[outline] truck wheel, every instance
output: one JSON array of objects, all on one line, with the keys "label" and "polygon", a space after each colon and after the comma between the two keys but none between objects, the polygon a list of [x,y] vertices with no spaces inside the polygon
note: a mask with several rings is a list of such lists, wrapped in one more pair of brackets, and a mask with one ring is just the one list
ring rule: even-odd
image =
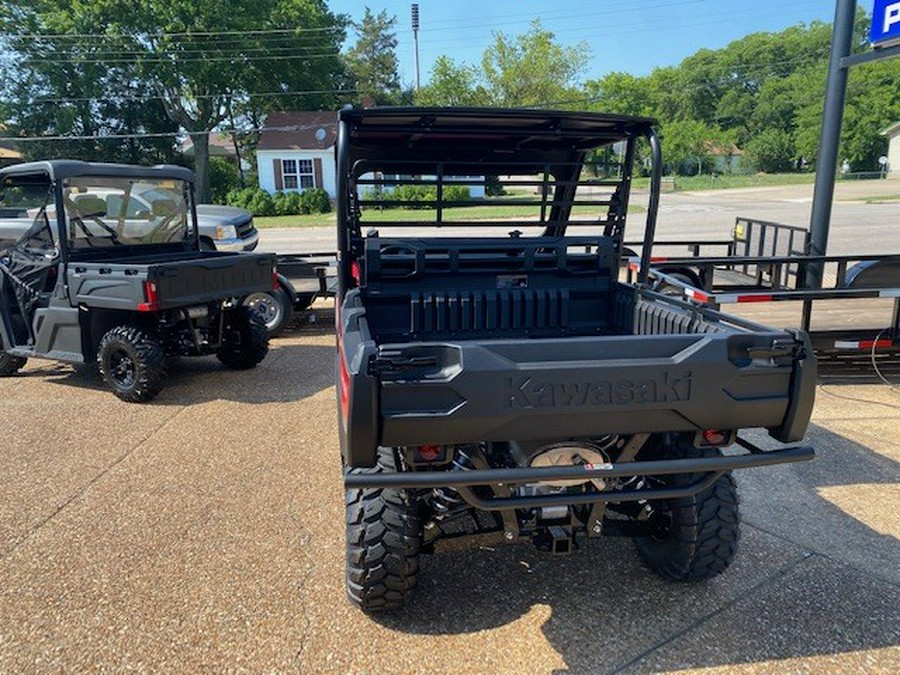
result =
[{"label": "truck wheel", "polygon": [[120,399],[130,402],[144,402],[153,399],[164,387],[166,378],[164,349],[160,342],[143,330],[132,326],[119,326],[107,332],[101,340],[98,349],[98,361],[101,375],[107,384]]},{"label": "truck wheel", "polygon": [[[723,572],[731,563],[737,550],[739,538],[739,519],[738,498],[733,478],[730,472],[721,476],[710,488],[696,495],[651,503],[655,509],[649,517],[658,524],[658,533],[652,536],[634,539],[638,552],[647,565],[661,577],[680,582],[694,582],[709,579]],[[680,458],[689,457],[718,456],[717,448],[697,449],[690,447],[675,455]],[[674,480],[672,484],[683,485],[693,479],[688,475]]]},{"label": "truck wheel", "polygon": [[[403,606],[415,585],[418,568],[418,556],[421,544],[421,530],[416,501],[407,490],[391,489],[347,489],[346,494],[346,577],[348,598],[365,612],[393,610]],[[392,448],[379,448],[377,467],[370,469],[351,469],[355,473],[367,473],[397,470],[397,461]]]},{"label": "truck wheel", "polygon": [[13,356],[1,350],[0,351],[0,377],[11,376],[18,372],[27,362],[27,358]]},{"label": "truck wheel", "polygon": [[226,314],[221,346],[217,352],[217,356],[221,363],[230,368],[240,370],[251,369],[260,363],[268,353],[268,333],[265,325],[255,310],[250,307],[242,306],[230,311]]},{"label": "truck wheel", "polygon": [[289,323],[293,314],[293,306],[289,296],[283,289],[279,288],[268,292],[253,293],[245,298],[242,304],[255,310],[262,320],[270,336],[278,335]]}]

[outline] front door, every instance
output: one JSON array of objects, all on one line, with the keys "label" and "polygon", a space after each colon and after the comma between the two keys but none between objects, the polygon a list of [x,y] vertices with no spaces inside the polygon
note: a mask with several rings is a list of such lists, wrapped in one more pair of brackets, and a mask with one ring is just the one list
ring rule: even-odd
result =
[{"label": "front door", "polygon": [[0,221],[3,237],[0,241],[0,316],[9,347],[34,348],[37,342],[35,316],[39,310],[48,306],[54,288],[59,278],[60,255],[58,242],[54,236],[53,215],[47,213],[52,204],[53,192],[49,181],[35,181],[33,176],[25,177],[7,177],[0,191]]}]

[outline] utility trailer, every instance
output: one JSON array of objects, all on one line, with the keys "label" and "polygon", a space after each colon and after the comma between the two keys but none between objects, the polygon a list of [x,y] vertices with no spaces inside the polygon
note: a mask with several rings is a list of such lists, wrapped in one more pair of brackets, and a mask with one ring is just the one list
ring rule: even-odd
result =
[{"label": "utility trailer", "polygon": [[[804,228],[740,217],[736,219],[731,240],[705,242],[707,252],[714,246],[718,255],[701,255],[700,244],[692,245],[689,256],[659,256],[657,250],[652,254],[649,275],[658,290],[715,308],[730,304],[769,303],[799,303],[801,312],[798,323],[810,336],[814,348],[821,357],[844,363],[857,363],[861,358],[891,360],[900,355],[900,254],[809,256],[809,232]],[[806,271],[814,262],[823,265],[823,289],[805,288]],[[636,256],[629,261],[630,278],[636,280],[641,258]],[[663,241],[653,247],[670,246],[676,243]],[[874,311],[883,316],[881,323],[870,314]],[[869,316],[861,318],[859,310],[865,310]]]},{"label": "utility trailer", "polygon": [[[802,441],[814,401],[816,361],[803,331],[775,330],[653,291],[645,268],[634,285],[618,280],[636,144],[648,142],[654,163],[642,251],[648,260],[653,243],[662,161],[653,119],[587,113],[483,109],[383,108],[339,113],[337,149],[338,198],[337,403],[346,503],[348,596],[366,612],[401,607],[416,582],[418,556],[449,538],[486,535],[508,542],[526,540],[551,553],[570,553],[582,537],[629,536],[650,569],[673,581],[698,581],[721,573],[733,559],[738,541],[737,499],[731,470],[812,459],[813,449],[801,445],[762,450],[739,433],[759,426],[783,444]],[[617,167],[591,164],[597,156],[617,155]],[[370,209],[379,209],[378,222],[369,222]],[[472,198],[490,189],[496,196]],[[740,452],[723,456],[726,445]]]},{"label": "utility trailer", "polygon": [[336,273],[337,257],[335,252],[313,252],[296,254],[277,254],[277,265],[276,284],[274,288],[248,295],[243,301],[244,305],[252,307],[259,314],[271,336],[279,334],[290,322],[294,313],[308,309],[316,298],[325,297],[335,297],[337,282]]}]

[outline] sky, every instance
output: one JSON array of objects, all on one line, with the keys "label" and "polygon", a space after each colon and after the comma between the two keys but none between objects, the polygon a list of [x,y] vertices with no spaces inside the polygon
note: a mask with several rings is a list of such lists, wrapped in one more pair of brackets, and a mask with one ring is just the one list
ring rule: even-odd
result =
[{"label": "sky", "polygon": [[[801,22],[833,21],[835,0],[618,0],[587,0],[581,3],[540,0],[419,0],[420,14],[419,47],[421,84],[426,85],[434,59],[445,54],[459,61],[478,64],[495,31],[514,35],[527,31],[530,20],[539,17],[543,26],[553,31],[559,43],[570,46],[586,41],[592,54],[584,79],[595,79],[615,70],[643,76],[658,66],[674,65],[701,48],[719,48],[749,33],[778,31]],[[414,45],[411,27],[411,2],[407,0],[328,0],[332,11],[360,19],[367,5],[375,14],[383,9],[397,17],[398,56],[402,83],[415,83]],[[859,0],[859,5],[871,13],[872,0]]]}]

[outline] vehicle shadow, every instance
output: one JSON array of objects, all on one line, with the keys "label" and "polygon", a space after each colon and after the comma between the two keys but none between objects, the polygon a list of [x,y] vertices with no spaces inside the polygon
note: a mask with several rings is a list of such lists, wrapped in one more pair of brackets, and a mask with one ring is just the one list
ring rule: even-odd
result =
[{"label": "vehicle shadow", "polygon": [[815,462],[737,472],[744,523],[740,552],[732,567],[722,576],[700,584],[678,584],[661,580],[642,565],[631,542],[625,539],[590,540],[571,556],[556,558],[538,552],[529,544],[458,550],[424,557],[413,605],[397,615],[373,616],[379,624],[399,632],[430,635],[469,634],[522,620],[524,631],[534,630],[527,615],[539,605],[551,612],[541,626],[544,636],[572,673],[616,672],[624,668],[640,672],[696,667],[712,667],[838,654],[900,645],[900,576],[896,567],[900,545],[894,536],[878,531],[820,495],[825,488],[866,484],[877,490],[900,482],[900,465],[860,445],[820,427],[811,427],[808,442],[820,450]]},{"label": "vehicle shadow", "polygon": [[[291,339],[276,339],[271,342],[269,353],[264,361],[252,370],[234,370],[226,368],[213,356],[170,359],[167,363],[168,376],[166,387],[149,405],[164,405],[181,406],[219,400],[256,404],[302,400],[332,386],[334,382],[334,347],[330,345],[301,343]],[[40,377],[54,384],[88,391],[92,390],[111,397],[111,393],[94,365],[73,365],[46,362],[22,372],[22,378]]]}]

